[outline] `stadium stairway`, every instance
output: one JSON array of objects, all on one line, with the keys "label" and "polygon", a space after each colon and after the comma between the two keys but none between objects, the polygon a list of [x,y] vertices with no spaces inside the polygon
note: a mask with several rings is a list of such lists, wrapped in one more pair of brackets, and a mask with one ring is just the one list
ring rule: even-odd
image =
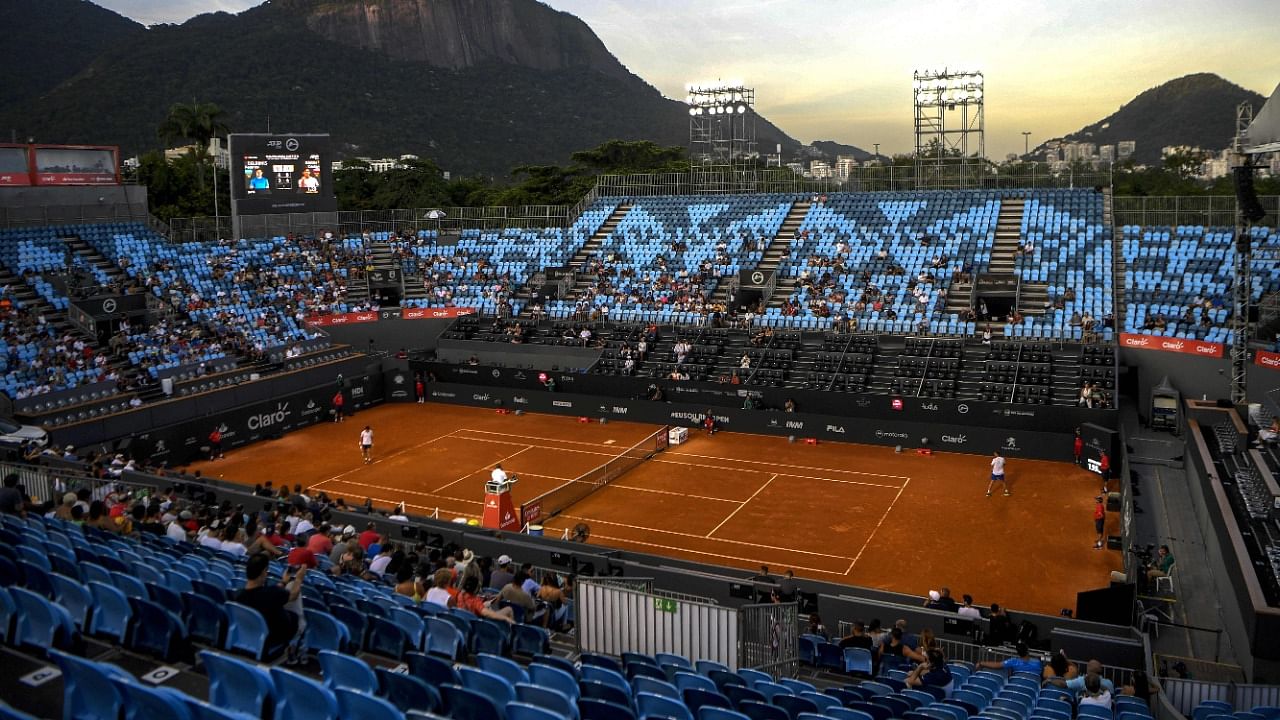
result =
[{"label": "stadium stairway", "polygon": [[1022,238],[1022,227],[1025,205],[1025,200],[1020,198],[1001,198],[994,243],[991,254],[989,271],[998,274],[1013,273]]},{"label": "stadium stairway", "polygon": [[[760,261],[753,269],[769,272],[776,272],[783,259],[789,255],[790,246],[798,230],[808,213],[811,203],[810,199],[801,199],[793,202],[776,234],[769,243]],[[721,281],[711,299],[713,303],[726,303],[731,283]],[[779,293],[776,289],[768,302],[769,307],[780,307],[787,295],[786,291]]]},{"label": "stadium stairway", "polygon": [[126,276],[123,270],[94,247],[77,235],[72,235],[62,239],[70,251],[104,273],[114,282],[122,282],[126,280]]},{"label": "stadium stairway", "polygon": [[1104,228],[1112,229],[1113,267],[1113,315],[1117,320],[1117,327],[1120,327],[1122,320],[1127,317],[1125,299],[1125,277],[1128,271],[1124,250],[1124,234],[1114,232],[1113,199],[1112,189],[1104,188],[1103,193],[1104,215]]},{"label": "stadium stairway", "polygon": [[[632,208],[632,202],[623,202],[609,215],[599,228],[570,259],[569,265],[574,268],[581,268],[592,255],[596,253],[605,240],[612,234],[622,220]],[[581,280],[578,285],[583,285]],[[579,289],[577,284],[575,290]]]}]

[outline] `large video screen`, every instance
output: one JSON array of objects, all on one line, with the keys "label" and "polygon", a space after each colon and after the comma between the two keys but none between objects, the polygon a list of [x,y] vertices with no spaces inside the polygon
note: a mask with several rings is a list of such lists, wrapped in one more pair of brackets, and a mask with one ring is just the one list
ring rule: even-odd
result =
[{"label": "large video screen", "polygon": [[237,214],[260,214],[306,212],[330,212],[336,210],[336,201],[333,189],[329,136],[312,134],[241,134],[230,136],[231,174],[233,200]]},{"label": "large video screen", "polygon": [[116,149],[107,147],[43,146],[34,146],[37,183],[41,185],[91,185],[116,184],[120,181]]},{"label": "large video screen", "polygon": [[28,163],[28,148],[24,146],[0,146],[0,186],[25,186],[31,184],[30,171]]}]

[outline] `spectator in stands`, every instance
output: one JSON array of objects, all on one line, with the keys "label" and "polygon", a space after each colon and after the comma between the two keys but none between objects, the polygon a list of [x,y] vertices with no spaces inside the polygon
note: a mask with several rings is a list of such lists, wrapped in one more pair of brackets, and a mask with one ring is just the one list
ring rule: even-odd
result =
[{"label": "spectator in stands", "polygon": [[905,684],[910,688],[934,687],[940,689],[949,694],[953,681],[951,672],[940,649],[932,648],[926,654],[926,660],[915,667],[905,678]]},{"label": "spectator in stands", "polygon": [[513,568],[513,560],[509,555],[503,554],[497,560],[497,568],[492,572],[489,582],[489,587],[501,589],[511,582],[515,578],[516,574]]},{"label": "spectator in stands", "polygon": [[400,565],[395,574],[395,580],[394,593],[412,598],[416,604],[421,598],[418,592],[418,584],[415,578],[414,568],[407,562]]},{"label": "spectator in stands", "polygon": [[21,518],[27,518],[27,504],[23,497],[23,493],[18,488],[18,473],[10,473],[4,477],[4,487],[0,489],[0,514],[9,515],[17,515]]},{"label": "spectator in stands", "polygon": [[823,624],[820,616],[816,613],[809,613],[808,626],[806,630],[807,634],[820,636],[825,639],[828,638],[828,633],[826,628]]},{"label": "spectator in stands", "polygon": [[368,570],[369,573],[379,578],[383,578],[396,553],[400,552],[394,543],[386,542],[379,549],[377,554],[370,563]]},{"label": "spectator in stands", "polygon": [[365,553],[359,543],[349,544],[337,563],[332,566],[331,573],[336,576],[342,576],[361,577],[364,573],[364,561]]},{"label": "spectator in stands", "polygon": [[887,660],[891,666],[903,665],[909,660],[920,662],[925,660],[924,656],[911,649],[905,642],[903,628],[894,626],[878,645],[876,655],[878,661],[882,663]]},{"label": "spectator in stands", "polygon": [[489,607],[484,598],[479,595],[480,585],[480,578],[476,575],[467,575],[462,582],[462,588],[455,599],[456,607],[470,612],[480,617],[503,621],[514,625],[514,616],[511,608],[503,608],[499,610],[494,610]]},{"label": "spectator in stands", "polygon": [[953,612],[957,611],[957,604],[951,596],[951,592],[949,588],[944,586],[938,591],[930,591],[928,600],[924,606],[931,609]]},{"label": "spectator in stands", "polygon": [[451,607],[455,606],[454,596],[457,591],[452,588],[453,574],[448,568],[442,568],[435,571],[431,578],[431,586],[424,595],[424,600],[443,607]]},{"label": "spectator in stands", "polygon": [[992,603],[990,607],[990,624],[988,632],[989,644],[998,645],[1016,640],[1017,636],[1017,629],[1012,620],[1008,615],[1006,610],[998,604]]},{"label": "spectator in stands", "polygon": [[1062,688],[1064,682],[1076,677],[1078,673],[1076,665],[1067,656],[1064,649],[1052,655],[1044,666],[1042,673],[1042,684],[1053,684]]},{"label": "spectator in stands", "polygon": [[192,519],[192,515],[189,511],[183,510],[178,513],[170,522],[166,527],[165,534],[171,539],[177,542],[185,542],[190,540],[190,533],[184,524]]},{"label": "spectator in stands", "polygon": [[265,554],[258,553],[250,557],[246,567],[247,582],[244,589],[236,595],[236,601],[253,609],[262,615],[268,630],[266,646],[271,649],[287,645],[286,664],[297,664],[300,659],[297,642],[302,636],[303,614],[300,600],[304,577],[309,569],[305,566],[287,568],[277,586],[268,586],[270,558]]},{"label": "spectator in stands", "polygon": [[509,605],[524,608],[523,617],[530,618],[536,608],[535,600],[526,590],[524,586],[529,577],[524,571],[520,570],[515,573],[511,580],[501,587],[498,597],[500,601]]},{"label": "spectator in stands", "polygon": [[1024,642],[1018,642],[1015,647],[1016,656],[1003,660],[991,660],[981,661],[976,664],[978,668],[995,669],[1005,669],[1011,674],[1015,672],[1027,672],[1032,673],[1037,677],[1041,677],[1043,668],[1041,661],[1031,657],[1028,645]]},{"label": "spectator in stands", "polygon": [[852,624],[852,628],[849,634],[839,640],[838,645],[841,649],[850,648],[864,648],[869,650],[873,645],[873,640],[865,631],[865,624],[860,620],[855,620]]},{"label": "spectator in stands", "polygon": [[328,555],[333,551],[334,545],[330,536],[335,531],[327,522],[321,524],[319,531],[311,535],[307,542],[306,547],[316,555]]},{"label": "spectator in stands", "polygon": [[358,543],[362,550],[368,551],[369,547],[375,543],[380,543],[383,537],[378,533],[374,522],[369,522],[363,532],[361,532],[358,538]]},{"label": "spectator in stands", "polygon": [[956,611],[959,616],[974,620],[980,620],[982,616],[980,609],[974,606],[972,596],[966,593],[962,595],[963,604]]},{"label": "spectator in stands", "polygon": [[1079,695],[1077,705],[1081,708],[1088,706],[1096,706],[1111,710],[1113,702],[1111,690],[1104,686],[1102,682],[1103,678],[1099,674],[1090,672],[1083,677],[1083,690]]},{"label": "spectator in stands", "polygon": [[72,520],[72,508],[74,508],[77,500],[76,494],[69,492],[63,495],[62,502],[53,512],[53,517],[68,522]]}]

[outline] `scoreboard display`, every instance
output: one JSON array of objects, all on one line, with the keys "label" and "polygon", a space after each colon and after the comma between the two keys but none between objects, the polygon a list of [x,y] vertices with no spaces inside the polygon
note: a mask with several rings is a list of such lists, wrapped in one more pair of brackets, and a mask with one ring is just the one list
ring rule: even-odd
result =
[{"label": "scoreboard display", "polygon": [[337,211],[331,166],[330,137],[326,134],[234,134],[229,137],[233,213],[240,215]]}]

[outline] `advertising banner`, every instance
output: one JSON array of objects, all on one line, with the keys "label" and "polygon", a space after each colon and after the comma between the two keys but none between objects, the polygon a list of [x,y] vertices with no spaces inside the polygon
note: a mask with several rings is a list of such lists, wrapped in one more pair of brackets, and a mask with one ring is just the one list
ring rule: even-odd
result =
[{"label": "advertising banner", "polygon": [[376,322],[378,319],[378,313],[374,311],[367,311],[363,312],[343,313],[336,314],[312,316],[308,318],[306,322],[310,326],[320,326],[343,325],[361,323]]},{"label": "advertising banner", "polygon": [[423,320],[428,319],[451,319],[476,313],[476,309],[468,307],[448,307],[446,308],[407,308],[332,314],[328,315],[315,315],[308,317],[306,321],[309,326],[328,326],[375,322],[381,319]]},{"label": "advertising banner", "polygon": [[1224,354],[1224,345],[1195,339],[1173,338],[1140,334],[1120,333],[1120,347],[1139,349],[1158,350],[1195,355],[1206,357],[1221,358]]},{"label": "advertising banner", "polygon": [[36,174],[36,185],[111,185],[119,183],[118,151],[115,147],[99,146],[60,146],[34,145],[32,149]]},{"label": "advertising banner", "polygon": [[1254,364],[1261,367],[1276,370],[1280,370],[1280,353],[1259,350],[1255,352]]},{"label": "advertising banner", "polygon": [[471,307],[445,307],[443,308],[403,308],[401,312],[401,319],[409,320],[426,319],[446,319],[455,318],[476,313],[476,309]]},{"label": "advertising banner", "polygon": [[0,145],[0,186],[27,186],[32,184],[27,145]]}]

